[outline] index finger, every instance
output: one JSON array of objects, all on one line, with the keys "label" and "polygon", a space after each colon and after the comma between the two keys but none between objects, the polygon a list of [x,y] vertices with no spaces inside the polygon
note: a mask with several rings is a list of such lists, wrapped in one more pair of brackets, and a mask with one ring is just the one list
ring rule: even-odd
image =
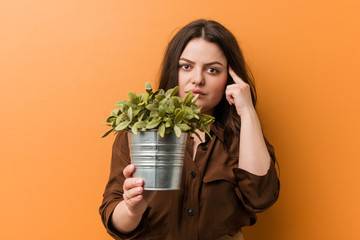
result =
[{"label": "index finger", "polygon": [[233,68],[229,67],[229,73],[232,78],[234,81],[234,82],[238,84],[245,83],[232,69]]},{"label": "index finger", "polygon": [[129,178],[125,180],[123,186],[124,190],[128,191],[129,190],[137,187],[141,187],[143,184],[143,180],[139,178]]}]

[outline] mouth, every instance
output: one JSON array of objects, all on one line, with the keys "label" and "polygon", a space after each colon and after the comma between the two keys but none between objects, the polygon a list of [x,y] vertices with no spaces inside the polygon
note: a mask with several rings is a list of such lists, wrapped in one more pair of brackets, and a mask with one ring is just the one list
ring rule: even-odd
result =
[{"label": "mouth", "polygon": [[205,93],[198,89],[192,89],[186,92],[187,93],[191,91],[193,92],[193,96],[197,95],[198,93],[199,97],[206,95]]}]

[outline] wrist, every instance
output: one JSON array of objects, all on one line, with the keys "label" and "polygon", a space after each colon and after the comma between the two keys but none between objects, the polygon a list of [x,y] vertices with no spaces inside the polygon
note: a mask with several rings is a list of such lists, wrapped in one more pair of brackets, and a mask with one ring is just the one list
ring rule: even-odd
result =
[{"label": "wrist", "polygon": [[243,110],[237,111],[239,116],[240,116],[241,120],[243,120],[249,118],[254,118],[252,117],[257,116],[255,108],[252,106],[250,106],[250,107],[242,109]]},{"label": "wrist", "polygon": [[131,210],[125,203],[125,207],[126,211],[125,212],[128,218],[136,221],[137,220],[141,219],[144,211],[143,212],[141,211],[137,211]]}]

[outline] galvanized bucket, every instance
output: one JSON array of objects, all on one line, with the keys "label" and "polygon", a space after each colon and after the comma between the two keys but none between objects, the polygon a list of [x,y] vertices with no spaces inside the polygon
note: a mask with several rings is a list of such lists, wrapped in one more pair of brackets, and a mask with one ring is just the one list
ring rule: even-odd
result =
[{"label": "galvanized bucket", "polygon": [[177,137],[174,132],[166,135],[163,138],[157,134],[157,130],[149,130],[145,131],[139,131],[137,135],[129,131],[130,154],[132,163],[135,165],[135,171],[132,177],[141,178],[144,180],[144,190],[179,190],[180,186],[183,166],[187,136],[186,132],[181,134],[180,138]]}]

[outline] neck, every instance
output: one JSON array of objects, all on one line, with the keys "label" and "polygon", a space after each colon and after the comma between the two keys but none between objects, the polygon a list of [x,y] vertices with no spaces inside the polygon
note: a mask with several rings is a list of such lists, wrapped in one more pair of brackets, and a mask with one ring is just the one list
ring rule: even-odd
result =
[{"label": "neck", "polygon": [[201,114],[205,114],[208,115],[213,116],[214,110],[215,109],[211,109],[207,110],[203,110],[205,111],[201,110]]}]

